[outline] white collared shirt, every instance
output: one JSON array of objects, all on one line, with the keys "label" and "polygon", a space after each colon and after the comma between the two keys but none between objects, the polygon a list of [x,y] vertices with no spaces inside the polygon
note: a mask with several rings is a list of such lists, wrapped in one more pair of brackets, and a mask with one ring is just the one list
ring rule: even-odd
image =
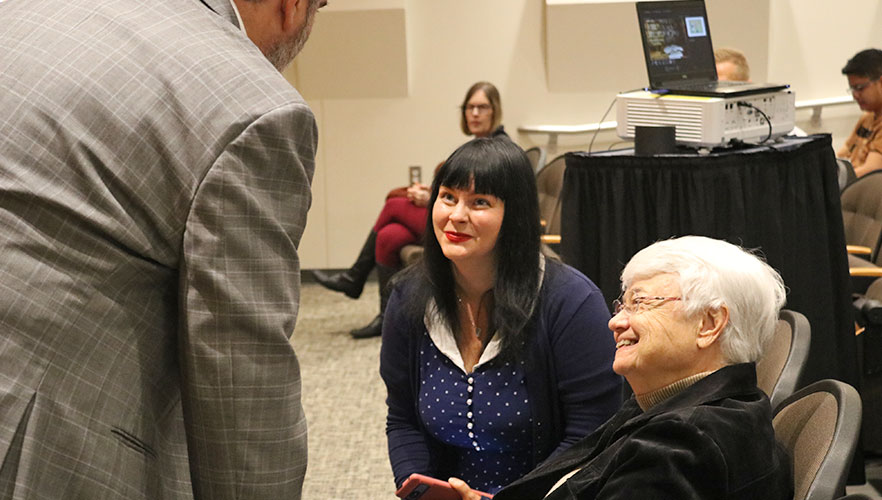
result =
[{"label": "white collared shirt", "polygon": [[[454,335],[450,330],[447,324],[440,315],[435,300],[430,300],[426,308],[424,323],[430,338],[438,350],[448,358],[464,373],[469,374],[466,369]],[[494,331],[479,360],[473,367],[473,371],[495,358],[500,353],[501,343],[498,331]],[[540,254],[539,285],[540,290],[544,278],[545,262],[545,256]]]}]

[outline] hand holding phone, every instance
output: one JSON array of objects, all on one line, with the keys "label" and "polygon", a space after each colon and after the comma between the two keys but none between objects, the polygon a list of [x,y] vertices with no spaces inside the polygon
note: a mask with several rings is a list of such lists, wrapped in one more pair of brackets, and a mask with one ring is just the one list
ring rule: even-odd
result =
[{"label": "hand holding phone", "polygon": [[[405,500],[462,500],[461,496],[448,482],[420,474],[415,473],[408,477],[408,478],[396,492],[397,496]],[[484,498],[491,499],[493,495],[475,490],[470,490]]]}]

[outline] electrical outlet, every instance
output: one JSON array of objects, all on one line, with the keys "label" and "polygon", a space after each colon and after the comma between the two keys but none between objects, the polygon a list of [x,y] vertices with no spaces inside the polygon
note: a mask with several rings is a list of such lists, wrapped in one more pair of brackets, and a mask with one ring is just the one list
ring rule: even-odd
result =
[{"label": "electrical outlet", "polygon": [[420,183],[422,182],[422,173],[421,166],[409,166],[409,184]]}]

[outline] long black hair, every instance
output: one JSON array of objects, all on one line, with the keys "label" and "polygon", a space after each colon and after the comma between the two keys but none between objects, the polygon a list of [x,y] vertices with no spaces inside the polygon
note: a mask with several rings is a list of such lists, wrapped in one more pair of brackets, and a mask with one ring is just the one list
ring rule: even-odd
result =
[{"label": "long black hair", "polygon": [[523,150],[506,137],[473,139],[460,147],[445,162],[433,180],[424,240],[424,253],[422,261],[407,274],[418,281],[418,286],[412,287],[411,303],[415,314],[424,314],[429,299],[434,299],[441,317],[456,336],[460,330],[452,262],[444,255],[434,233],[432,210],[441,186],[457,189],[474,188],[475,193],[493,195],[504,202],[504,214],[495,249],[496,261],[492,323],[501,337],[501,358],[509,360],[519,357],[531,328],[526,327],[538,300],[540,253],[540,219],[537,190],[533,169]]}]

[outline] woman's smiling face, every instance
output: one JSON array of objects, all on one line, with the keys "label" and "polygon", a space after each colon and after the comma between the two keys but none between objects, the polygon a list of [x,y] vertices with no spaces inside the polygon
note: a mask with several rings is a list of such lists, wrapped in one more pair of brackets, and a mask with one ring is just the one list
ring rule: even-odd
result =
[{"label": "woman's smiling face", "polygon": [[464,260],[487,259],[487,264],[492,265],[495,260],[497,242],[505,211],[503,201],[495,196],[488,194],[478,194],[474,192],[473,185],[468,189],[453,188],[441,185],[432,210],[434,233],[444,255],[453,262]]}]

